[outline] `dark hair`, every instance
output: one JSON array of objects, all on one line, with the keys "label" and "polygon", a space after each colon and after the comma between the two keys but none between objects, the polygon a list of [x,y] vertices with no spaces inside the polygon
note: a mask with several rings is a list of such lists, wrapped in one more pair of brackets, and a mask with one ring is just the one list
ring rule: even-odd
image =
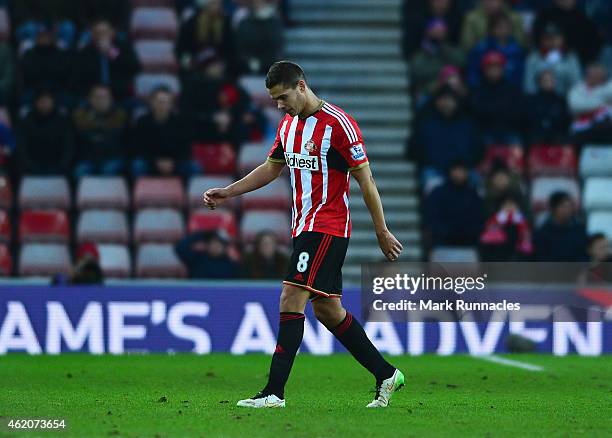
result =
[{"label": "dark hair", "polygon": [[95,90],[100,89],[104,89],[108,91],[112,94],[112,90],[110,86],[106,84],[102,83],[97,83],[93,85],[92,85],[89,91],[89,95],[90,94]]},{"label": "dark hair", "polygon": [[556,191],[550,195],[548,203],[550,211],[554,211],[555,210],[564,202],[571,199],[570,195],[566,192],[562,191]]},{"label": "dark hair", "polygon": [[151,91],[150,96],[151,98],[155,96],[159,93],[164,93],[172,95],[174,95],[173,91],[170,88],[170,87],[164,84],[162,84],[157,86]]},{"label": "dark hair", "polygon": [[267,74],[265,83],[266,88],[270,89],[278,85],[282,85],[289,88],[295,88],[300,80],[306,80],[304,72],[299,65],[290,61],[278,61],[271,66]]},{"label": "dark hair", "polygon": [[491,34],[497,26],[501,23],[505,22],[510,25],[511,28],[512,26],[512,22],[511,18],[508,14],[504,12],[500,12],[492,17],[489,21],[488,24],[488,33]]},{"label": "dark hair", "polygon": [[587,248],[589,248],[597,241],[602,239],[606,239],[606,235],[604,233],[598,232],[588,236],[587,244]]}]

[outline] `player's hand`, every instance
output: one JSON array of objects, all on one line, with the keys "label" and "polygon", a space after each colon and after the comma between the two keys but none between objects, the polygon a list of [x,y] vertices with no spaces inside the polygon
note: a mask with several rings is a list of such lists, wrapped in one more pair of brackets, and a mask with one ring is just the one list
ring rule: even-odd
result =
[{"label": "player's hand", "polygon": [[376,233],[379,245],[383,253],[389,261],[396,261],[399,257],[403,248],[402,244],[398,241],[392,233],[385,229],[384,231]]},{"label": "player's hand", "polygon": [[224,202],[229,198],[229,191],[225,188],[214,188],[206,191],[203,196],[203,202],[209,209],[213,210]]}]

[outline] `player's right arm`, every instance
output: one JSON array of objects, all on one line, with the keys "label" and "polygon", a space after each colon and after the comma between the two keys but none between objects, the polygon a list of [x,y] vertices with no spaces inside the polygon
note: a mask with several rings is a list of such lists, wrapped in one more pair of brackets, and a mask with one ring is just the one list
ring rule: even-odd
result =
[{"label": "player's right arm", "polygon": [[214,209],[221,204],[229,199],[258,189],[268,184],[277,178],[281,173],[285,164],[284,162],[274,161],[269,159],[243,178],[224,188],[215,188],[207,190],[203,196],[204,204],[210,209]]}]

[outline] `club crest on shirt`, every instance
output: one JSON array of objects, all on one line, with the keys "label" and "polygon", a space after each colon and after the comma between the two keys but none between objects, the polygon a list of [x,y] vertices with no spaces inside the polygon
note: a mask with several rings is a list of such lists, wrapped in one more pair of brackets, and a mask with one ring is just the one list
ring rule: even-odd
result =
[{"label": "club crest on shirt", "polygon": [[353,145],[350,147],[352,159],[356,161],[363,159],[365,157],[365,153],[363,147],[364,146],[360,143]]},{"label": "club crest on shirt", "polygon": [[312,140],[308,140],[305,144],[304,147],[309,153],[318,151],[317,150],[317,145]]}]

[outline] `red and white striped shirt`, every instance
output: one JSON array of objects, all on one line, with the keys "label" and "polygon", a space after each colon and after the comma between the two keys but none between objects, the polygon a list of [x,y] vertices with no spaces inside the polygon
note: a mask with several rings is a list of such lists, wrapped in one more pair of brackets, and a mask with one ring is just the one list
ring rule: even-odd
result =
[{"label": "red and white striped shirt", "polygon": [[301,119],[297,116],[286,115],[280,122],[274,144],[269,153],[268,160],[285,163],[289,167],[293,194],[292,217],[292,237],[297,237],[302,231],[314,231],[341,237],[349,237],[351,229],[349,206],[349,172],[368,164],[367,158],[361,132],[355,120],[341,109],[325,102],[320,109],[305,119]]}]

